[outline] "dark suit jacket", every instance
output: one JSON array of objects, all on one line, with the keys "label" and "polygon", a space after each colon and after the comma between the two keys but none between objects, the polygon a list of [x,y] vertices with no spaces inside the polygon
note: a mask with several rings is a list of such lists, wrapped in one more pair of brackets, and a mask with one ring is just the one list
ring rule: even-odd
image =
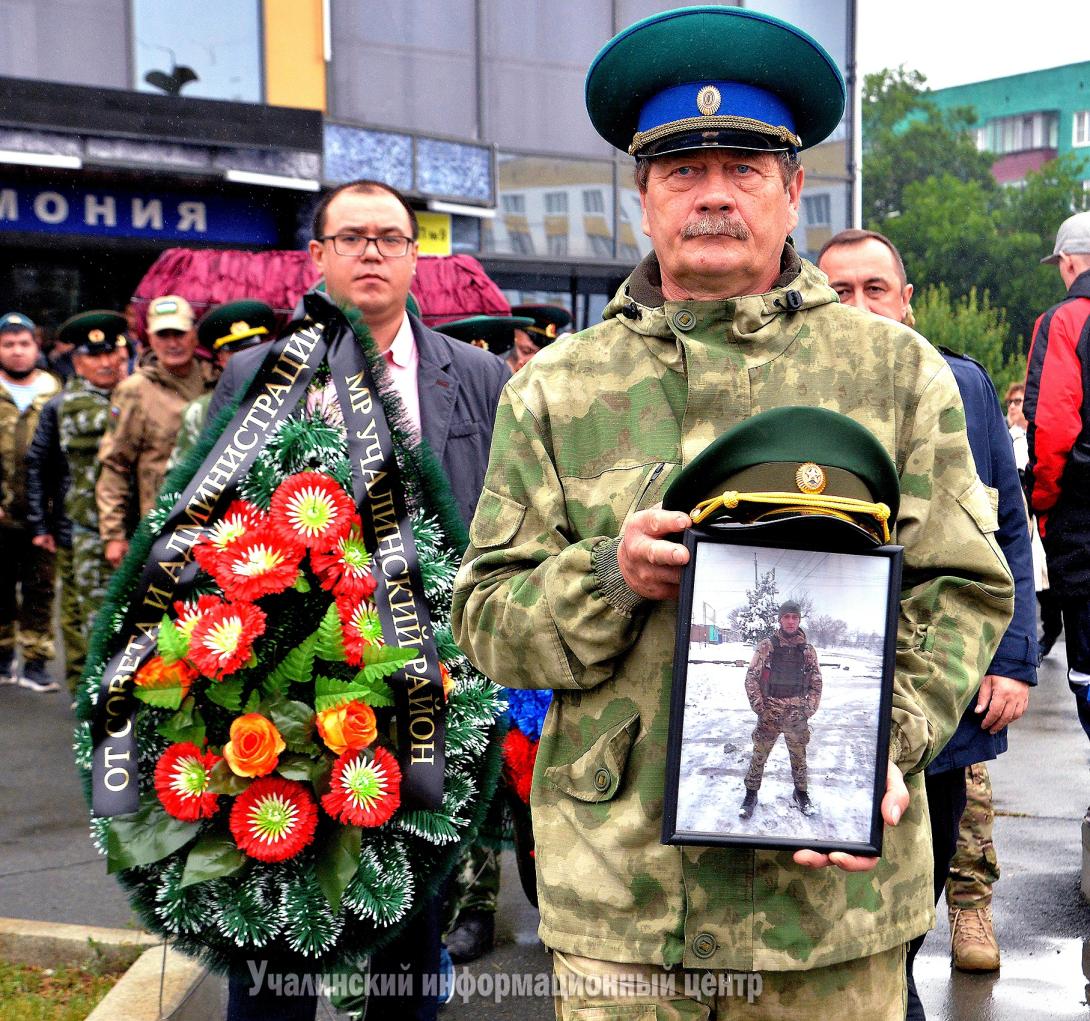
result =
[{"label": "dark suit jacket", "polygon": [[[418,319],[410,314],[410,321],[419,354],[418,382],[423,438],[442,465],[464,522],[468,527],[480,495],[488,462],[492,431],[500,393],[511,372],[504,361],[491,353],[430,330]],[[211,401],[205,422],[212,423],[254,376],[268,352],[267,344],[234,354],[223,373]]]}]

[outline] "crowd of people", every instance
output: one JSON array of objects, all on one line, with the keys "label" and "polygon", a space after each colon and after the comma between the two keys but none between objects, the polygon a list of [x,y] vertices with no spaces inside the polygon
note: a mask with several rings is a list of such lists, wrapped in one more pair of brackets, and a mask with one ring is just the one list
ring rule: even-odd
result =
[{"label": "crowd of people", "polygon": [[[244,295],[197,318],[185,297],[166,294],[148,303],[144,340],[123,313],[93,309],[70,318],[56,333],[66,358],[46,361],[36,325],[18,310],[0,318],[0,681],[49,694],[55,577],[68,688],[74,694],[105,587],[164,481],[259,371],[269,342],[328,302],[355,309],[366,323],[415,438],[426,443],[442,467],[471,541],[452,593],[455,639],[483,674],[506,686],[554,691],[531,793],[542,936],[561,980],[599,980],[561,983],[560,1021],[624,1007],[624,979],[663,993],[655,1017],[728,1017],[724,997],[685,994],[666,981],[674,969],[762,973],[763,992],[750,1017],[923,1018],[911,965],[945,893],[956,967],[987,972],[1000,966],[990,904],[998,874],[988,762],[1006,749],[1006,728],[1025,712],[1040,659],[1066,631],[1069,681],[1084,730],[1090,726],[1090,212],[1061,224],[1053,254],[1068,295],[1036,323],[1026,382],[1007,391],[1005,412],[984,369],[963,355],[929,343],[912,330],[912,286],[896,246],[875,231],[847,230],[827,242],[812,265],[792,245],[805,174],[798,154],[834,130],[844,109],[844,82],[829,56],[808,36],[778,20],[736,8],[695,8],[650,18],[614,38],[595,59],[586,83],[590,118],[605,140],[634,156],[645,231],[654,245],[595,324],[561,344],[571,316],[556,306],[514,306],[511,316],[475,316],[429,329],[412,309],[418,226],[412,205],[389,185],[359,180],[329,191],[318,204],[309,251],[324,280],[286,327],[271,307]],[[889,525],[905,557],[881,860],[834,852],[672,847],[660,842],[667,713],[679,578],[690,555],[677,536],[694,522],[687,509],[663,510],[669,485],[716,438],[750,417],[801,402],[834,411],[865,427],[887,451],[900,479],[899,507]],[[444,939],[455,960],[473,960],[491,947],[499,864],[493,847],[471,846],[445,898],[428,905],[370,963],[374,975],[438,972]],[[230,1018],[313,1018],[314,999],[261,996],[232,974]],[[808,815],[804,717],[784,731],[791,754],[795,806]],[[755,747],[741,815],[761,812],[757,794],[776,730]],[[417,991],[378,1016],[433,1017],[437,1004]],[[784,603],[779,626],[789,638],[800,628],[800,606]],[[812,436],[786,438],[806,464]]]}]

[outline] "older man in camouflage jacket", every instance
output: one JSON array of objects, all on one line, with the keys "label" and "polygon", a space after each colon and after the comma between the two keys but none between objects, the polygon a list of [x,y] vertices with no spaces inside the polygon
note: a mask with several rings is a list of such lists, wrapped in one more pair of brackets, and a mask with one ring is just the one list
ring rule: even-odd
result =
[{"label": "older man in camouflage jacket", "polygon": [[[597,56],[586,85],[592,119],[606,139],[635,153],[644,227],[655,246],[606,308],[604,322],[544,350],[505,387],[494,433],[492,458],[454,596],[455,637],[482,671],[512,687],[551,687],[557,692],[543,731],[532,794],[542,935],[561,981],[558,1017],[575,1020],[584,1008],[606,1008],[616,1017],[652,1001],[658,1018],[723,1017],[732,986],[719,981],[730,971],[760,971],[763,991],[746,1018],[828,1017],[880,1021],[904,1018],[904,944],[935,923],[922,770],[951,735],[1011,616],[1013,584],[994,538],[996,514],[974,471],[956,382],[938,352],[906,327],[840,305],[822,275],[785,241],[797,223],[803,177],[796,150],[822,140],[841,119],[845,89],[831,58],[803,32],[756,12],[723,6],[656,14],[618,36]],[[670,480],[720,433],[763,410],[801,404],[830,408],[867,427],[896,465],[902,494],[893,539],[905,548],[881,859],[813,852],[667,846],[660,842],[668,711],[680,572],[689,555],[672,537],[692,523],[688,515],[656,507]],[[683,982],[677,966],[711,974],[711,986]],[[662,993],[637,1001],[624,996],[625,984]]]}]

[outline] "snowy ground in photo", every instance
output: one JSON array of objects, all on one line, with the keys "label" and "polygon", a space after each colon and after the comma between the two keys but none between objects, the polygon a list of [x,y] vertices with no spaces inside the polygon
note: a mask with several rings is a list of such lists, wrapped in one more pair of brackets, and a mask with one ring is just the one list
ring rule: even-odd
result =
[{"label": "snowy ground in photo", "polygon": [[677,831],[689,833],[718,833],[726,835],[798,838],[801,847],[808,841],[866,842],[869,838],[880,692],[881,656],[860,648],[817,649],[824,683],[820,707],[810,722],[811,736],[807,751],[809,793],[816,812],[807,818],[790,802],[793,786],[787,748],[781,735],[769,756],[755,814],[747,821],[737,814],[745,794],[744,781],[752,753],[752,733],[757,721],[744,691],[745,676],[754,649],[742,643],[707,644],[693,643],[690,648],[677,813]]}]

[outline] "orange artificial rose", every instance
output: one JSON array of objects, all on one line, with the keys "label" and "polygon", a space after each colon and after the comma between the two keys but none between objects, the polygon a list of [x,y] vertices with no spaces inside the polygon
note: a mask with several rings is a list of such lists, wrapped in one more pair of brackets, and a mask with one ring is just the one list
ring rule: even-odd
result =
[{"label": "orange artificial rose", "polygon": [[357,701],[350,701],[342,705],[316,713],[317,725],[320,734],[327,747],[340,756],[349,750],[358,750],[366,747],[374,741],[377,735],[376,717],[372,709],[365,704]]},{"label": "orange artificial rose", "polygon": [[222,753],[230,768],[236,775],[250,777],[266,776],[276,768],[279,754],[285,750],[286,745],[275,726],[261,714],[251,713],[235,719],[230,727],[230,740],[223,746]]}]

